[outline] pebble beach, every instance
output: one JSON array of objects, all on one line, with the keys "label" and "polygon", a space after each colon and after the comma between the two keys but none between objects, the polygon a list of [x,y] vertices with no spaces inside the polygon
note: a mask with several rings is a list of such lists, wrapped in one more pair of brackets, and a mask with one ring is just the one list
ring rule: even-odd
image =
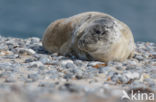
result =
[{"label": "pebble beach", "polygon": [[[56,53],[51,54],[44,50],[42,46],[41,39],[34,37],[25,39],[19,38],[6,37],[0,36],[0,102],[128,102],[120,99],[123,95],[123,90],[129,94],[133,90],[140,93],[156,93],[156,43],[148,42],[136,42],[136,48],[134,57],[126,60],[122,62],[112,61],[107,63],[96,61],[87,61],[78,59],[73,56],[69,57],[61,56]],[[139,102],[151,102],[150,100],[144,101],[143,100]],[[129,100],[129,102],[133,101],[135,100]],[[155,102],[154,99],[152,102]]]}]

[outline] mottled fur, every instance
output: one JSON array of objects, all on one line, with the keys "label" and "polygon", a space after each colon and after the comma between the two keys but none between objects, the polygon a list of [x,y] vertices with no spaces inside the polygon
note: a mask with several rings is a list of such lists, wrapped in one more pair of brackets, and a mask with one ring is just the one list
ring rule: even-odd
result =
[{"label": "mottled fur", "polygon": [[135,47],[133,35],[127,25],[120,21],[107,14],[102,13],[98,12],[86,12],[71,17],[58,20],[50,24],[46,30],[44,34],[42,42],[45,49],[52,53],[56,52],[62,55],[70,55],[72,54],[76,56],[81,59],[90,60],[97,60],[107,62],[111,60],[115,60],[122,61],[133,56],[133,54]]}]

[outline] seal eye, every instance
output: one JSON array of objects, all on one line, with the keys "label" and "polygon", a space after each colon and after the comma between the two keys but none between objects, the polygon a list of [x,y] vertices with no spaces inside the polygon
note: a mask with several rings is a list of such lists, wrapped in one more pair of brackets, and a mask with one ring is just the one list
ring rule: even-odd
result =
[{"label": "seal eye", "polygon": [[102,31],[96,30],[95,29],[95,33],[100,34],[101,32]]}]

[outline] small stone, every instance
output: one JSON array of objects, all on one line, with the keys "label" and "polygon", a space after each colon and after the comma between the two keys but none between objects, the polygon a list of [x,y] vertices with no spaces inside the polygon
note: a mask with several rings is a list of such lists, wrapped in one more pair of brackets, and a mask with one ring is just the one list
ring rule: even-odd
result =
[{"label": "small stone", "polygon": [[39,68],[40,70],[44,70],[47,69],[43,66],[40,66]]},{"label": "small stone", "polygon": [[12,55],[14,53],[10,51],[0,51],[0,56],[5,56]]},{"label": "small stone", "polygon": [[52,63],[51,62],[51,58],[50,60],[49,56],[42,56],[42,58],[41,56],[39,60],[44,64]]},{"label": "small stone", "polygon": [[0,78],[7,78],[11,76],[11,72],[4,72],[0,73]]},{"label": "small stone", "polygon": [[138,79],[140,76],[140,74],[136,72],[128,72],[124,73],[125,76],[130,79]]},{"label": "small stone", "polygon": [[13,77],[9,77],[7,78],[6,78],[5,82],[9,83],[14,82],[17,80]]},{"label": "small stone", "polygon": [[53,70],[49,70],[44,74],[57,74],[59,72],[55,69],[51,69]]},{"label": "small stone", "polygon": [[59,61],[52,60],[51,63],[53,65],[59,65]]},{"label": "small stone", "polygon": [[35,61],[33,60],[35,59],[30,58],[27,59],[23,62],[28,63]]},{"label": "small stone", "polygon": [[135,66],[137,65],[137,61],[133,60],[126,60],[124,63],[123,61],[124,65]]},{"label": "small stone", "polygon": [[57,57],[58,55],[58,53],[53,53],[52,52],[51,57]]},{"label": "small stone", "polygon": [[103,62],[91,61],[92,62],[88,63],[88,66],[94,66],[98,64],[105,64]]},{"label": "small stone", "polygon": [[91,74],[96,75],[99,73],[99,70],[95,68],[89,67],[88,66],[87,72]]},{"label": "small stone", "polygon": [[116,66],[116,69],[121,71],[122,70],[125,68],[122,66]]},{"label": "small stone", "polygon": [[156,53],[152,54],[149,56],[152,57],[154,59],[156,59]]},{"label": "small stone", "polygon": [[150,76],[148,74],[144,73],[142,74],[144,79],[150,78]]},{"label": "small stone", "polygon": [[141,55],[138,55],[134,57],[139,61],[143,61],[144,59]]},{"label": "small stone", "polygon": [[119,77],[121,80],[121,75],[115,72],[114,72],[111,78],[112,81],[117,82],[119,81]]},{"label": "small stone", "polygon": [[34,61],[36,62],[31,62],[29,67],[32,68],[33,67],[37,68],[41,66],[43,66],[43,64],[39,61]]},{"label": "small stone", "polygon": [[136,69],[136,66],[134,65],[126,65],[126,70],[129,70]]},{"label": "small stone", "polygon": [[46,76],[48,76],[48,78],[53,79],[55,79],[59,77],[58,71],[55,69],[51,70],[50,70],[45,73]]},{"label": "small stone", "polygon": [[39,78],[38,74],[28,74],[28,78],[31,79],[33,80],[31,81],[35,81],[39,79]]},{"label": "small stone", "polygon": [[73,68],[69,71],[72,72],[74,74],[80,74],[84,72],[80,69],[78,68],[77,68]]},{"label": "small stone", "polygon": [[66,65],[68,63],[72,63],[73,65],[73,61],[71,60],[63,60],[59,63],[61,63],[61,65]]},{"label": "small stone", "polygon": [[150,87],[155,87],[156,85],[155,81],[153,79],[149,78],[148,78],[144,80],[149,86]]},{"label": "small stone", "polygon": [[75,65],[72,63],[67,63],[66,66],[66,68],[73,68],[71,69],[75,68]]},{"label": "small stone", "polygon": [[78,60],[74,61],[74,63],[75,64],[79,67],[83,66],[83,62],[81,60]]},{"label": "small stone", "polygon": [[103,67],[99,68],[99,73],[106,73],[112,68],[108,67]]},{"label": "small stone", "polygon": [[24,55],[22,54],[27,55],[32,55],[36,53],[35,51],[31,49],[19,48],[18,49],[18,53]]},{"label": "small stone", "polygon": [[81,76],[83,75],[76,75],[75,78],[79,80],[84,78]]},{"label": "small stone", "polygon": [[156,79],[156,74],[151,74],[151,78]]},{"label": "small stone", "polygon": [[59,78],[59,74],[58,73],[56,74],[50,75],[50,77],[48,78],[53,79],[58,79]]},{"label": "small stone", "polygon": [[134,89],[137,88],[143,88],[147,87],[144,83],[137,80],[134,80],[131,84],[131,86],[130,87]]},{"label": "small stone", "polygon": [[[0,65],[0,70],[9,71],[14,72],[18,72],[19,70],[19,64],[17,64],[7,63],[9,64],[5,63],[1,64]],[[7,65],[4,65],[6,64],[7,64]]]},{"label": "small stone", "polygon": [[44,87],[53,88],[55,87],[55,84],[54,83],[44,82],[40,82],[38,86],[40,87]]},{"label": "small stone", "polygon": [[5,56],[5,58],[12,59],[20,58],[19,57],[19,55],[17,54],[12,54],[14,55],[9,55]]},{"label": "small stone", "polygon": [[12,69],[11,68],[11,63],[7,62],[3,63],[0,63],[0,70]]},{"label": "small stone", "polygon": [[112,77],[116,75],[118,75],[118,73],[113,71],[109,71],[107,75],[108,77]]},{"label": "small stone", "polygon": [[8,46],[3,44],[1,46],[0,44],[0,48],[1,52],[3,50],[8,50]]},{"label": "small stone", "polygon": [[73,76],[74,75],[70,73],[66,73],[64,76],[65,79],[71,79]]},{"label": "small stone", "polygon": [[69,83],[65,83],[64,85],[60,87],[60,90],[72,92],[79,92],[81,90],[80,87],[79,87],[74,84]]},{"label": "small stone", "polygon": [[82,76],[83,79],[89,79],[93,78],[98,74],[92,73],[84,72]]},{"label": "small stone", "polygon": [[36,80],[28,79],[23,80],[27,83],[31,83],[35,81]]},{"label": "small stone", "polygon": [[30,44],[35,44],[40,42],[40,39],[36,37],[33,37],[29,39],[31,40]]},{"label": "small stone", "polygon": [[41,54],[36,53],[32,55],[34,56],[33,57],[37,60],[39,60],[41,56]]}]

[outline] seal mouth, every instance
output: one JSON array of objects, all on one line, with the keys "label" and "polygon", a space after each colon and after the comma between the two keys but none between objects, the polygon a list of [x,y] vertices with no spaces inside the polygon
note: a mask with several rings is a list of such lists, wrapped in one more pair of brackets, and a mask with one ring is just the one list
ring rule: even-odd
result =
[{"label": "seal mouth", "polygon": [[[78,47],[79,49],[84,51],[87,52],[94,52],[98,49],[96,48],[95,47],[97,46],[92,45],[92,47],[91,47],[88,46],[92,44],[88,44],[84,43],[84,40],[79,40],[78,43]],[[94,49],[93,47],[94,46]]]}]

